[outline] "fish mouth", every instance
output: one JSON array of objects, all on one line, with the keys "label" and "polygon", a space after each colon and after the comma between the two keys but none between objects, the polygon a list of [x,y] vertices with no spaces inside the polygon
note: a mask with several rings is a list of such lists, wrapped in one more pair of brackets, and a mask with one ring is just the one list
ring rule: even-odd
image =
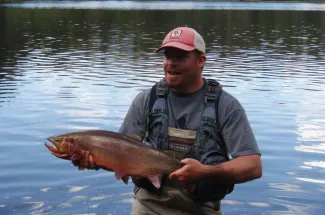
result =
[{"label": "fish mouth", "polygon": [[48,149],[51,153],[57,157],[62,158],[68,157],[68,154],[64,153],[61,152],[60,147],[60,142],[61,142],[58,138],[54,137],[51,137],[47,138],[48,141],[54,145],[49,145],[46,141],[44,144]]},{"label": "fish mouth", "polygon": [[58,153],[60,152],[59,147],[60,149],[58,141],[55,137],[48,137],[47,140],[54,145],[49,145],[46,141],[45,145],[49,150],[53,152]]}]

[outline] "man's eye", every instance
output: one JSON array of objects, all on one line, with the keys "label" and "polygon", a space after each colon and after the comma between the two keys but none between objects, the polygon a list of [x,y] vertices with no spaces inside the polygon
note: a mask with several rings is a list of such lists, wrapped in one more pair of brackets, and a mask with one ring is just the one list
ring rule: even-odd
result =
[{"label": "man's eye", "polygon": [[177,54],[173,55],[167,54],[165,52],[165,57],[168,59],[172,59],[183,60],[187,58],[187,55],[185,54]]},{"label": "man's eye", "polygon": [[183,54],[176,57],[180,60],[185,60],[187,57],[187,55],[185,54]]},{"label": "man's eye", "polygon": [[166,55],[165,54],[166,58],[173,59],[183,59],[186,57],[183,55]]}]

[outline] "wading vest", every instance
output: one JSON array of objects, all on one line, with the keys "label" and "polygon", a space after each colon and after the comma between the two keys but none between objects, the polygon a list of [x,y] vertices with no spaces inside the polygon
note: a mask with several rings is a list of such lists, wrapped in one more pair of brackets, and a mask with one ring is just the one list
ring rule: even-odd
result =
[{"label": "wading vest", "polygon": [[[179,129],[169,128],[169,116],[167,103],[168,89],[163,78],[162,80],[152,87],[149,100],[149,114],[147,120],[145,140],[153,145],[155,148],[175,151],[178,158],[192,158],[197,160],[206,165],[215,165],[229,160],[228,155],[227,148],[223,140],[218,123],[218,110],[219,100],[222,88],[218,82],[208,79],[206,84],[205,95],[205,107],[201,117],[199,129],[196,131],[188,131]],[[192,195],[192,197],[204,201],[211,201],[220,200],[233,191],[234,185],[226,185],[216,184],[211,181],[204,180],[200,180],[197,185],[197,188]]]}]

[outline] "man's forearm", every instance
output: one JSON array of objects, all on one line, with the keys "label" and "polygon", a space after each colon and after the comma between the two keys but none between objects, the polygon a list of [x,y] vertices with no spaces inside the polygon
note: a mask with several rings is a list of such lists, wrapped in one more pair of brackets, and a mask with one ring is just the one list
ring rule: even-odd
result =
[{"label": "man's forearm", "polygon": [[242,183],[262,177],[262,166],[261,162],[260,155],[248,155],[246,156],[242,156],[221,164],[214,166],[208,166],[206,165],[203,167],[204,177],[205,178],[218,181],[225,184],[233,184]]}]

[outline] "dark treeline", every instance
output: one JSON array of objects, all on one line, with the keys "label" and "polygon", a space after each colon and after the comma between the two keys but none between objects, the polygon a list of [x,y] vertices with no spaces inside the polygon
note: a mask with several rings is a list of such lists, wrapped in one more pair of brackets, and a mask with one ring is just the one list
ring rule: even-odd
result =
[{"label": "dark treeline", "polygon": [[[177,26],[189,26],[198,30],[205,38],[208,52],[218,52],[225,56],[232,52],[228,49],[271,49],[277,52],[290,52],[300,54],[305,52],[304,45],[317,44],[323,48],[308,49],[307,54],[317,56],[324,51],[325,19],[325,12],[287,11],[248,11],[210,10],[178,11],[104,10],[42,9],[4,8],[0,8],[0,47],[1,51],[0,60],[0,66],[14,64],[18,58],[36,49],[49,49],[49,55],[58,52],[73,51],[94,49],[95,46],[100,48],[94,51],[108,52],[118,49],[136,57],[143,57],[143,53],[153,53],[154,49],[159,46],[166,32]],[[118,47],[114,44],[124,44],[123,47]],[[274,48],[271,44],[278,44],[283,43]]]}]

